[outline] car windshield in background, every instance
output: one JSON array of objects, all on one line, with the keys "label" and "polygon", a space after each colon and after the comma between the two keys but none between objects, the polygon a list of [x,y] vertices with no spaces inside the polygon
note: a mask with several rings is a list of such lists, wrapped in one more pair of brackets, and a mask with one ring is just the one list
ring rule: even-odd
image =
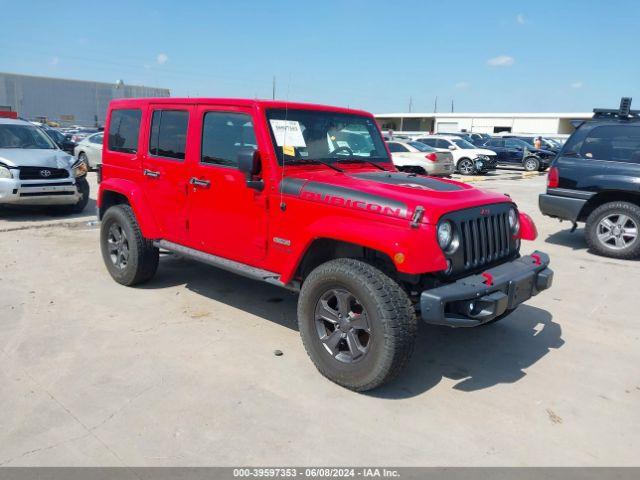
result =
[{"label": "car windshield in background", "polygon": [[364,116],[316,110],[297,110],[269,109],[267,113],[272,139],[279,162],[311,161],[334,162],[352,160],[380,162],[391,162],[374,119]]},{"label": "car windshield in background", "polygon": [[414,148],[421,152],[436,152],[437,150],[423,143],[415,141],[416,142],[409,142],[408,144]]},{"label": "car windshield in background", "polygon": [[0,148],[36,149],[55,149],[56,147],[53,141],[43,132],[37,127],[33,126],[13,124],[0,124]]},{"label": "car windshield in background", "polygon": [[457,138],[452,140],[459,148],[464,149],[474,149],[477,147],[476,146],[469,142],[463,139]]}]

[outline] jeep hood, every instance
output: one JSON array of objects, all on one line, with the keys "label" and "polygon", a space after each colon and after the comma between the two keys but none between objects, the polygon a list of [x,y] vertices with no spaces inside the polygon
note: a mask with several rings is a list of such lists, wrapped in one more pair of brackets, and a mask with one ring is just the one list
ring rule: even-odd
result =
[{"label": "jeep hood", "polygon": [[392,171],[377,171],[347,170],[343,173],[318,170],[295,173],[287,176],[281,183],[282,193],[295,196],[304,200],[366,211],[397,218],[410,219],[418,205],[424,208],[423,222],[436,223],[441,216],[447,212],[489,204],[511,202],[510,198],[505,195],[487,191],[456,181]]},{"label": "jeep hood", "polygon": [[73,157],[66,153],[58,149],[31,149],[9,148],[0,148],[0,163],[10,167],[17,167],[28,166],[48,168],[69,168],[73,163]]}]

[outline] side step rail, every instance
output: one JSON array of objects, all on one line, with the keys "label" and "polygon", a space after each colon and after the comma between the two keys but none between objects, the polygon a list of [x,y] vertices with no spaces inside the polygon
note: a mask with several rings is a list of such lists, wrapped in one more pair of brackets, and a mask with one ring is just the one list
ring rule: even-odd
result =
[{"label": "side step rail", "polygon": [[210,265],[249,278],[269,283],[296,291],[300,289],[294,284],[284,284],[277,273],[254,267],[245,264],[221,257],[203,252],[178,244],[164,240],[158,240],[153,242],[156,247],[180,254],[190,258]]}]

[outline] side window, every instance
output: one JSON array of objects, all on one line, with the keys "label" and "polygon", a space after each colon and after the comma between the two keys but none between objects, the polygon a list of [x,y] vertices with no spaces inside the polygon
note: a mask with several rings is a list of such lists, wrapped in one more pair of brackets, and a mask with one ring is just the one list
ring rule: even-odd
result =
[{"label": "side window", "polygon": [[438,139],[436,145],[437,148],[448,149],[452,144],[447,140],[442,139]]},{"label": "side window", "polygon": [[434,147],[436,146],[436,139],[422,138],[417,141],[429,146]]},{"label": "side window", "polygon": [[236,167],[238,154],[243,149],[249,148],[254,150],[258,148],[251,116],[246,114],[226,112],[207,112],[204,117],[202,134],[201,163]]},{"label": "side window", "polygon": [[592,130],[583,142],[580,152],[581,156],[596,159],[626,162],[636,163],[640,163],[640,126],[622,125],[613,125],[597,127]]},{"label": "side window", "polygon": [[522,146],[519,142],[512,140],[506,140],[505,142],[505,146],[508,148],[517,148]]},{"label": "side window", "polygon": [[485,144],[491,147],[501,147],[503,141],[502,141],[498,139],[491,139]]},{"label": "side window", "polygon": [[395,153],[409,152],[408,151],[408,149],[402,145],[394,142],[389,142],[388,144],[390,152]]},{"label": "side window", "polygon": [[185,156],[187,130],[189,113],[187,111],[169,110],[157,110],[153,112],[149,145],[149,152],[151,155],[181,160],[184,160]]},{"label": "side window", "polygon": [[89,142],[95,144],[102,144],[103,142],[103,134],[97,134],[99,135],[94,135],[89,138]]},{"label": "side window", "polygon": [[138,140],[141,116],[141,110],[126,110],[113,110],[111,114],[110,126],[108,136],[108,150],[128,153],[136,153],[138,146]]}]

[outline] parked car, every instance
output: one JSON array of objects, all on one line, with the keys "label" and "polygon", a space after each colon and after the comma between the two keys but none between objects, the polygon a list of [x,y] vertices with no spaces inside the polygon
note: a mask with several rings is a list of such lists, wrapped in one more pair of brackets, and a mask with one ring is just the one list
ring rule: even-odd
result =
[{"label": "parked car", "polygon": [[[502,135],[501,138],[511,138],[518,139],[528,144],[531,148],[535,148],[535,140],[538,136],[525,136],[506,134],[508,135]],[[552,142],[541,137],[541,144],[543,149],[553,152],[554,154],[558,154],[559,148],[556,143]]]},{"label": "parked car", "polygon": [[56,144],[60,149],[68,153],[73,154],[76,143],[72,141],[60,131],[54,128],[44,125],[40,127]]},{"label": "parked car", "polygon": [[527,171],[545,171],[555,156],[554,152],[542,149],[537,149],[522,140],[515,138],[492,138],[482,145],[486,148],[489,148],[497,153],[498,164],[507,165],[521,165]]},{"label": "parked car", "polygon": [[59,149],[52,139],[39,128],[26,121],[0,118],[0,205],[52,205],[64,212],[76,213],[84,210],[89,198],[89,185],[86,179],[87,168],[85,164]]},{"label": "parked car", "polygon": [[482,148],[478,148],[469,142],[456,136],[446,135],[430,135],[430,136],[418,138],[416,141],[423,143],[434,148],[447,149],[451,151],[454,160],[456,171],[464,175],[468,175],[495,169],[497,162],[497,154],[493,151]]},{"label": "parked car", "polygon": [[88,136],[92,134],[97,133],[99,130],[95,128],[84,127],[79,129],[74,133],[72,133],[70,138],[72,142],[78,143]]},{"label": "parked car", "polygon": [[426,323],[454,326],[476,326],[499,320],[552,283],[548,256],[541,252],[520,256],[521,240],[535,239],[535,225],[506,195],[478,189],[465,183],[400,172],[394,167],[372,114],[351,109],[286,102],[228,99],[149,98],[113,100],[108,109],[101,181],[98,196],[102,258],[111,277],[122,285],[135,285],[152,279],[158,266],[160,248],[261,281],[299,292],[297,319],[303,344],[319,371],[334,382],[354,390],[368,390],[383,384],[402,370],[413,350],[417,329],[417,308]]},{"label": "parked car", "polygon": [[419,174],[426,174],[434,176],[449,176],[454,172],[453,161],[453,156],[449,150],[441,149],[435,149],[419,142],[414,142],[388,141],[387,145],[392,156],[392,160],[394,164],[400,171]]},{"label": "parked car", "polygon": [[102,159],[103,139],[104,135],[103,132],[98,132],[87,137],[80,141],[80,142],[75,148],[73,153],[76,158],[84,162],[90,170],[95,170],[100,163],[101,165]]},{"label": "parked car", "polygon": [[547,192],[539,197],[540,210],[546,215],[573,222],[575,231],[576,222],[585,222],[586,239],[591,251],[605,256],[624,259],[640,257],[640,189],[640,110],[630,111],[630,103],[623,100],[620,110],[594,109],[594,118],[581,124],[568,140],[554,161],[549,171]]}]

